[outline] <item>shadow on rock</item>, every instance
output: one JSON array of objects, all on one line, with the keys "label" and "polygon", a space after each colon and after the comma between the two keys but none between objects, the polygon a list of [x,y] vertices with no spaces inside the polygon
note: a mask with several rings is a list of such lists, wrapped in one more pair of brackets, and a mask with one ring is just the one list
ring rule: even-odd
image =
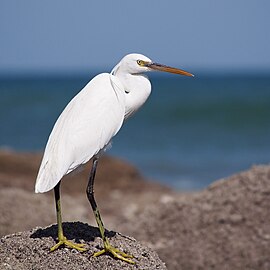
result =
[{"label": "shadow on rock", "polygon": [[[82,239],[86,242],[91,242],[95,240],[95,238],[100,237],[100,233],[98,228],[89,225],[85,223],[79,222],[64,222],[63,224],[63,228],[64,234],[69,240],[74,239],[78,244]],[[57,225],[55,224],[49,227],[45,228],[38,228],[35,232],[30,235],[30,238],[44,238],[52,237],[56,242],[58,236]],[[114,237],[116,233],[113,231],[107,231],[106,229],[106,236],[109,238]]]}]

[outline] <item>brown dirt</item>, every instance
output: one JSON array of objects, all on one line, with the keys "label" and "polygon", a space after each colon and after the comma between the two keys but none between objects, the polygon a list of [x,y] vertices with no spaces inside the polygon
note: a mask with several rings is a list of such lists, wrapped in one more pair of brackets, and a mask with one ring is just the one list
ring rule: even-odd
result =
[{"label": "brown dirt", "polygon": [[188,194],[180,194],[172,199],[158,205],[150,205],[138,218],[133,227],[133,232],[129,232],[130,236],[136,234],[136,238],[156,250],[169,269],[240,269],[261,269],[270,269],[270,217],[269,213],[270,205],[270,166],[255,166],[250,170],[216,182],[204,191]]},{"label": "brown dirt", "polygon": [[6,236],[0,239],[0,269],[5,270],[11,269],[18,270],[40,269],[45,270],[57,269],[61,270],[74,269],[86,270],[97,269],[156,269],[163,270],[167,269],[158,257],[156,253],[152,251],[148,248],[143,246],[133,238],[124,236],[118,233],[112,232],[108,232],[109,241],[112,245],[129,254],[132,254],[134,258],[132,259],[136,264],[134,265],[115,259],[109,255],[104,255],[97,257],[93,257],[92,254],[99,251],[103,246],[99,234],[98,229],[82,223],[77,222],[75,223],[64,223],[64,229],[68,239],[73,239],[74,242],[79,242],[85,244],[86,252],[80,252],[66,248],[61,248],[53,252],[49,252],[49,248],[54,245],[57,235],[57,226],[55,225],[45,228],[37,228],[29,231]]},{"label": "brown dirt", "polygon": [[[35,180],[41,159],[41,154],[35,153],[18,153],[14,152],[0,151],[0,236],[20,231],[29,230],[34,227],[39,226],[47,226],[48,224],[55,223],[55,211],[53,191],[43,194],[35,194],[34,191]],[[150,204],[158,200],[163,193],[168,194],[174,193],[170,189],[151,182],[146,182],[140,174],[134,167],[123,161],[112,157],[104,156],[100,161],[95,182],[95,196],[107,228],[113,229],[118,231],[118,226],[127,222],[138,215],[144,205]],[[81,171],[64,177],[61,187],[62,193],[62,209],[64,221],[76,221],[89,222],[95,225],[95,221],[85,192],[89,174],[91,163],[88,163]]]},{"label": "brown dirt", "polygon": [[[199,192],[185,193],[176,193],[160,185],[145,181],[138,171],[133,167],[121,160],[105,156],[99,165],[95,188],[96,196],[106,227],[134,237],[157,252],[170,270],[187,269],[270,269],[270,217],[269,213],[270,205],[270,166],[256,166],[247,171],[213,183],[210,187]],[[41,157],[40,154],[32,154],[5,152],[0,152],[0,234],[4,235],[18,231],[29,230],[37,226],[45,226],[55,222],[54,204],[52,192],[37,195],[33,193],[34,183]],[[95,224],[91,210],[85,194],[85,190],[89,168],[89,163],[82,172],[66,177],[62,185],[64,221],[80,221]]]}]

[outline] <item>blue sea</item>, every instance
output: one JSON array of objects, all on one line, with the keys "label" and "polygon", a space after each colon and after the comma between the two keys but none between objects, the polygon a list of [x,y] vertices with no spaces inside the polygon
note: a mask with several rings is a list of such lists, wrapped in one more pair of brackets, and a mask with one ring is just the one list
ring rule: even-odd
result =
[{"label": "blue sea", "polygon": [[[247,169],[254,164],[269,164],[270,157],[270,74],[261,75],[229,74],[222,75],[218,74],[210,75],[197,73],[195,78],[187,78],[175,76],[156,75],[150,74],[153,89],[150,98],[139,112],[126,122],[123,128],[113,140],[112,148],[107,153],[126,160],[133,164],[148,178],[162,183],[179,190],[198,190],[207,186],[215,180],[226,177],[232,174]],[[47,139],[55,121],[68,102],[95,74],[71,75],[26,76],[0,76],[0,121],[1,125],[0,140],[0,147],[21,151],[40,151],[44,149]]]}]

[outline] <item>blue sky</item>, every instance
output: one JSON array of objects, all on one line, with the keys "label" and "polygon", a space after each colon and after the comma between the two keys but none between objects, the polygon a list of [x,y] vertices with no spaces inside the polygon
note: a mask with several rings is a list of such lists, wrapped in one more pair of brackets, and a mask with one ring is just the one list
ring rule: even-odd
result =
[{"label": "blue sky", "polygon": [[0,72],[55,72],[67,71],[76,72],[100,69],[110,70],[125,54],[132,52],[141,52],[157,62],[172,65],[179,66],[188,70],[225,70],[229,71],[250,70],[259,70],[270,71],[270,18],[269,14],[270,6],[270,0],[234,0],[218,1],[214,0],[154,1],[147,0],[125,1],[97,1],[81,0],[77,1],[63,0],[48,0],[44,1],[36,0],[2,0],[0,4]]}]

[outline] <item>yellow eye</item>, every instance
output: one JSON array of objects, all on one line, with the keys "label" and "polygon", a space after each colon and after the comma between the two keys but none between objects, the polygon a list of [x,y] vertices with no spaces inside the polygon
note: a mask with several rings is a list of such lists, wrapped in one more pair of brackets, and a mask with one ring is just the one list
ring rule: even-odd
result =
[{"label": "yellow eye", "polygon": [[137,64],[141,66],[144,66],[144,61],[140,60],[137,60]]}]

